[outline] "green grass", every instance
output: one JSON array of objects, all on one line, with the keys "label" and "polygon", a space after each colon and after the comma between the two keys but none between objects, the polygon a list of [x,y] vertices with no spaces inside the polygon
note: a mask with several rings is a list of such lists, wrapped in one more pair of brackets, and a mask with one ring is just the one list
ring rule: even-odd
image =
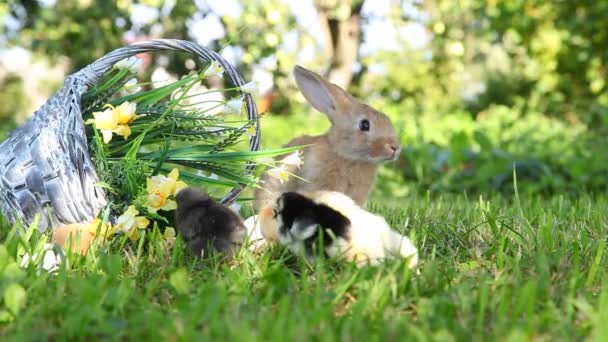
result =
[{"label": "green grass", "polygon": [[[371,209],[385,216],[393,226],[413,237],[421,252],[421,273],[416,276],[409,273],[403,262],[390,262],[380,267],[359,269],[329,261],[311,267],[277,247],[259,256],[244,251],[235,263],[218,260],[195,261],[184,255],[179,241],[171,253],[158,248],[96,254],[71,260],[72,268],[54,275],[38,274],[32,267],[19,276],[4,269],[2,276],[3,292],[8,278],[15,280],[26,289],[27,301],[14,320],[1,326],[2,340],[71,340],[88,338],[118,340],[199,340],[203,337],[216,340],[431,340],[579,340],[585,338],[608,339],[608,266],[605,249],[608,232],[608,197],[552,198],[521,198],[519,203],[499,197],[488,199],[452,195],[433,197],[412,197],[401,203],[370,204]],[[16,256],[17,238],[3,239],[11,256]],[[9,228],[3,227],[3,237]]]}]

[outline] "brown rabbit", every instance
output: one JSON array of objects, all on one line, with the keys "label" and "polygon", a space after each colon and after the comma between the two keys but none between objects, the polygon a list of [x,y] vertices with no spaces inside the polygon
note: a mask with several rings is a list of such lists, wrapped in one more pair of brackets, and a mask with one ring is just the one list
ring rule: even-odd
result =
[{"label": "brown rabbit", "polygon": [[272,202],[283,191],[305,191],[328,190],[341,192],[349,196],[358,204],[363,206],[375,179],[377,169],[380,163],[397,159],[400,152],[399,139],[389,118],[384,114],[359,101],[338,86],[329,82],[319,75],[300,66],[296,66],[293,71],[298,88],[313,108],[327,115],[332,124],[328,133],[318,136],[304,136],[293,139],[285,146],[311,145],[303,150],[303,164],[300,170],[292,166],[288,171],[297,175],[305,180],[292,177],[285,184],[265,174],[263,178],[263,189],[257,189],[254,206],[258,209]]}]

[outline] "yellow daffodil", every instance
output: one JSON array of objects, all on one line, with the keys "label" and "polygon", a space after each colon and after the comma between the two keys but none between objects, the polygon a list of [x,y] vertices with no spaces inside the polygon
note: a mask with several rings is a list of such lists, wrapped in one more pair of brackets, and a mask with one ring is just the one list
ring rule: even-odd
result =
[{"label": "yellow daffodil", "polygon": [[129,237],[133,241],[138,239],[139,235],[138,229],[142,229],[147,227],[150,222],[146,217],[141,216],[137,216],[140,212],[135,208],[136,207],[132,205],[128,207],[127,211],[117,219],[115,227],[117,231],[125,232]]},{"label": "yellow daffodil", "polygon": [[95,118],[87,120],[87,124],[94,123],[97,129],[99,129],[102,134],[105,143],[109,143],[111,141],[113,133],[123,137],[126,139],[131,135],[131,128],[127,125],[137,118],[136,112],[136,104],[126,101],[117,107],[114,107],[110,104],[106,104],[107,109],[102,112],[94,112],[93,117]]},{"label": "yellow daffodil", "polygon": [[169,174],[168,176],[158,175],[153,176],[147,179],[147,194],[146,205],[149,212],[155,213],[159,210],[172,210],[176,209],[177,205],[175,201],[168,198],[175,195],[175,194],[188,185],[184,182],[178,180],[179,176],[179,172],[177,168],[174,168]]},{"label": "yellow daffodil", "polygon": [[118,123],[118,118],[114,115],[114,111],[110,108],[109,108],[101,112],[94,112],[92,119],[87,120],[86,124],[94,123],[96,128],[101,132],[105,143],[109,143],[112,138],[112,132],[116,127]]},{"label": "yellow daffodil", "polygon": [[143,60],[134,56],[131,56],[120,61],[115,64],[115,67],[120,69],[129,68],[131,72],[136,73],[140,72],[142,70],[143,66]]},{"label": "yellow daffodil", "polygon": [[93,220],[89,226],[89,232],[93,234],[93,235],[97,235],[101,238],[104,239],[109,237],[115,233],[116,231],[115,227],[112,226],[109,222],[105,223],[101,223],[101,219],[97,218]]},{"label": "yellow daffodil", "polygon": [[269,176],[276,179],[280,181],[281,184],[285,183],[284,182],[289,180],[289,172],[286,170],[284,165],[280,165],[282,166],[275,167],[268,170],[267,172]]},{"label": "yellow daffodil", "polygon": [[151,192],[149,192],[146,201],[147,210],[152,213],[155,213],[159,210],[173,210],[177,208],[176,202],[168,198],[170,195],[167,189],[169,188],[165,185],[155,189]]},{"label": "yellow daffodil", "polygon": [[112,107],[112,106],[108,104],[114,111],[115,115],[117,116],[118,124],[121,125],[126,125],[130,123],[137,118],[136,111],[136,103],[132,102],[125,101],[120,105],[116,107]]}]

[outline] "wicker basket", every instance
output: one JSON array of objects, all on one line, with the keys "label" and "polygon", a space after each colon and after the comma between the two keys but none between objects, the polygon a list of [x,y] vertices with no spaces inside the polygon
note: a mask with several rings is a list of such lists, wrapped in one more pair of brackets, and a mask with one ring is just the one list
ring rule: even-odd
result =
[{"label": "wicker basket", "polygon": [[[67,77],[63,87],[38,110],[28,122],[11,132],[8,139],[0,145],[0,205],[5,216],[13,223],[19,218],[26,226],[32,222],[36,214],[41,214],[38,230],[43,231],[58,224],[90,222],[107,202],[105,192],[97,185],[98,177],[88,151],[80,101],[81,95],[98,81],[105,72],[122,59],[142,53],[157,50],[166,50],[187,52],[197,56],[208,62],[216,61],[221,64],[234,86],[240,86],[245,83],[236,70],[219,55],[206,47],[191,42],[179,40],[160,39],[136,43],[113,51],[81,70]],[[256,134],[249,139],[249,149],[257,152],[260,142],[260,132],[256,106],[251,94],[244,94],[248,119],[255,120]],[[242,192],[243,185],[232,189],[221,201],[225,204],[232,204]],[[251,161],[244,169],[244,174],[251,174],[255,166]]]}]

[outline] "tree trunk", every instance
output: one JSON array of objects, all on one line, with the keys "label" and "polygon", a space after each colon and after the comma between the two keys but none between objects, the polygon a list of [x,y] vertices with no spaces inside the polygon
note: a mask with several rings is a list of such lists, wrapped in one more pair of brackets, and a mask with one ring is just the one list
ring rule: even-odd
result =
[{"label": "tree trunk", "polygon": [[336,84],[345,89],[349,86],[353,78],[353,69],[357,60],[360,41],[360,35],[361,9],[363,5],[363,0],[351,9],[350,16],[342,20],[330,17],[324,9],[318,8],[321,23],[324,31],[325,49],[331,60],[330,69],[328,73],[328,77],[331,82]]}]

